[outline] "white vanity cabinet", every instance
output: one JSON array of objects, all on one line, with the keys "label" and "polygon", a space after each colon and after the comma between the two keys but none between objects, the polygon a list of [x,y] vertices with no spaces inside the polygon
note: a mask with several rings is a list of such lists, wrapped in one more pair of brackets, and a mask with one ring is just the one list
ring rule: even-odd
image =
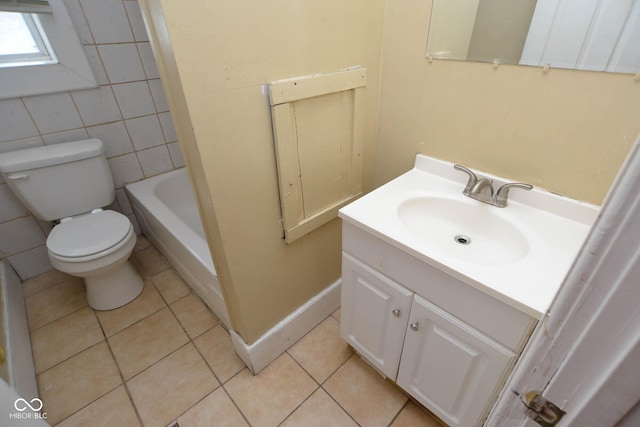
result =
[{"label": "white vanity cabinet", "polygon": [[343,245],[341,334],[357,352],[384,375],[396,383],[449,425],[468,427],[481,424],[535,325],[536,320],[421,261],[349,223],[343,222]]}]

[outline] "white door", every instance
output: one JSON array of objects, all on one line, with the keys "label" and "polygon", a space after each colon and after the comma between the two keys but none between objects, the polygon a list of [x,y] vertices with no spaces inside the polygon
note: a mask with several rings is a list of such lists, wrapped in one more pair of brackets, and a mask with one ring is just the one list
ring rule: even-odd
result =
[{"label": "white door", "polygon": [[395,381],[403,344],[413,293],[347,254],[343,254],[342,277],[341,336],[380,371],[388,377]]},{"label": "white door", "polygon": [[495,398],[498,390],[497,386],[504,380],[504,374],[507,368],[512,366],[516,356],[513,352],[419,296],[414,296],[397,382],[400,386],[451,426],[469,426],[476,425],[482,415]]},{"label": "white door", "polygon": [[640,139],[638,139],[604,203],[600,216],[544,320],[540,322],[530,341],[485,425],[505,427],[537,426],[525,414],[524,406],[511,390],[523,393],[535,390],[566,412],[556,425],[561,426],[588,426],[600,427],[640,425],[640,412],[637,405],[640,398],[640,190]]}]

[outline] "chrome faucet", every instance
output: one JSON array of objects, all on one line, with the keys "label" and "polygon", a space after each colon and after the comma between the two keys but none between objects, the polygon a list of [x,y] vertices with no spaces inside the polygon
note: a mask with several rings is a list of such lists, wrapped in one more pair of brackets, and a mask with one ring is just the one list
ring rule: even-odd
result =
[{"label": "chrome faucet", "polygon": [[530,191],[533,187],[531,185],[522,183],[509,183],[502,185],[494,194],[493,181],[488,178],[480,178],[473,172],[469,169],[459,164],[454,164],[454,169],[467,173],[469,177],[467,184],[463,192],[464,195],[485,203],[498,207],[503,208],[508,205],[508,196],[510,188],[518,188]]}]

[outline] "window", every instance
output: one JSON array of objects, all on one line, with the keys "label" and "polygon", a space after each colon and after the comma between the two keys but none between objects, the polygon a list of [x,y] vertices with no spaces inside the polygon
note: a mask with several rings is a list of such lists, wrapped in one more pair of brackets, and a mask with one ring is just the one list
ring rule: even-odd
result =
[{"label": "window", "polygon": [[32,65],[38,65],[50,63],[57,63],[57,59],[54,52],[38,19],[37,15],[33,14],[10,12],[0,12],[0,67]]},{"label": "window", "polygon": [[36,13],[27,13],[35,11],[31,1],[28,7],[10,11],[5,7],[6,3],[15,5],[15,1],[0,0],[0,51],[0,99],[98,87],[62,0],[50,0],[50,3],[34,1]]}]

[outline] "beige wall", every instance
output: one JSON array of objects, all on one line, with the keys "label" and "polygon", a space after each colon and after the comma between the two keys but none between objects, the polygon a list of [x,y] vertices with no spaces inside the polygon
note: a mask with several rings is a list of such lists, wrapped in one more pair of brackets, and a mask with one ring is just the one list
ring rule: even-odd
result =
[{"label": "beige wall", "polygon": [[290,245],[284,244],[269,106],[261,85],[280,79],[333,71],[359,65],[367,68],[365,151],[365,178],[370,182],[375,153],[374,147],[384,7],[384,0],[343,2],[339,0],[290,2],[282,0],[263,2],[241,0],[229,2],[162,0],[141,1],[148,25],[155,28],[154,46],[187,163],[195,185],[223,290],[234,328],[249,343],[340,277],[340,222],[336,219]]},{"label": "beige wall", "polygon": [[631,145],[640,132],[640,82],[629,75],[551,69],[546,75],[540,68],[502,65],[495,69],[489,64],[436,60],[431,63],[424,58],[431,2],[420,0],[387,0],[385,30],[375,183],[379,185],[411,168],[416,153],[426,154],[535,185],[588,202],[601,203]]}]

